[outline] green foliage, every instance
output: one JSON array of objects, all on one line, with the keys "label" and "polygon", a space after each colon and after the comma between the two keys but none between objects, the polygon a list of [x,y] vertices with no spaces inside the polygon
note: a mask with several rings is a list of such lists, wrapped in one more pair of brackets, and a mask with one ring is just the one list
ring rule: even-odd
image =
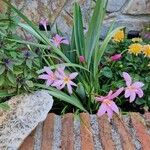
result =
[{"label": "green foliage", "polygon": [[[149,61],[147,58],[134,56],[126,52],[129,46],[132,42],[126,39],[125,41],[118,43],[112,42],[112,38],[122,27],[114,29],[113,23],[103,41],[100,41],[101,30],[106,11],[107,0],[97,0],[89,23],[87,32],[85,34],[81,8],[76,2],[73,9],[73,25],[70,45],[66,45],[62,44],[57,47],[51,42],[50,38],[52,38],[53,33],[50,34],[40,31],[36,25],[32,22],[16,8],[10,4],[7,0],[3,0],[20,18],[24,20],[24,23],[13,19],[11,21],[14,27],[21,27],[26,32],[30,33],[37,41],[29,41],[23,40],[19,37],[14,36],[11,34],[7,35],[8,29],[4,24],[0,29],[0,37],[5,44],[2,44],[0,51],[4,54],[0,56],[0,86],[9,93],[8,86],[11,90],[15,89],[12,93],[22,90],[42,88],[49,90],[50,94],[65,105],[62,112],[70,108],[74,111],[74,107],[66,104],[66,102],[76,107],[75,112],[79,109],[83,111],[88,111],[91,113],[97,111],[98,105],[95,101],[95,95],[104,95],[111,90],[115,90],[126,85],[122,78],[122,72],[125,71],[130,73],[135,81],[142,81],[145,83],[144,90],[145,96],[142,102],[141,98],[133,104],[150,106],[150,99],[148,96],[150,78],[149,77],[149,69],[147,66]],[[66,93],[66,89],[60,91],[54,88],[43,85],[41,81],[37,79],[37,74],[40,74],[44,72],[42,68],[45,66],[49,66],[52,70],[62,65],[66,66],[68,72],[78,72],[79,74],[75,81],[78,85],[71,96]],[[119,61],[113,62],[110,57],[116,53],[123,53],[123,58]],[[118,98],[118,105],[122,107],[127,103],[123,97]],[[28,49],[27,58],[25,58],[25,54],[18,50],[23,48],[24,46]],[[62,36],[64,35],[56,26],[57,33]],[[84,56],[85,61],[80,61],[80,56]],[[39,52],[38,55],[35,51],[38,47]],[[138,72],[142,72],[141,76]],[[62,107],[61,103],[58,107]],[[40,40],[40,43],[36,42]]]},{"label": "green foliage", "polygon": [[[27,91],[33,90],[32,82],[37,78],[37,74],[36,71],[40,69],[41,67],[39,56],[35,53],[35,49],[28,45],[25,45],[17,43],[14,39],[18,39],[21,40],[21,38],[16,36],[17,35],[13,32],[17,29],[18,18],[12,14],[6,14],[1,14],[0,17],[0,42],[1,40],[0,47],[0,102],[3,101],[7,100],[7,96],[9,98],[10,96],[21,93]],[[0,103],[0,108],[7,109],[10,107],[5,103]],[[12,41],[11,41],[7,39],[12,39]]]}]

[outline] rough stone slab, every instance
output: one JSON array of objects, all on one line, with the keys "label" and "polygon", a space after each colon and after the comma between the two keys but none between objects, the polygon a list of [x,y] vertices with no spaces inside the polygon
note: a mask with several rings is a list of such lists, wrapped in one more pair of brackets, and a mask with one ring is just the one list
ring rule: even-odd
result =
[{"label": "rough stone slab", "polygon": [[38,23],[41,18],[48,18],[49,22],[52,24],[58,16],[63,8],[67,0],[31,0],[33,1],[27,0],[11,0],[14,5],[15,3],[15,5],[17,8],[22,10],[22,14],[23,13],[29,17],[29,19],[30,19],[35,22]]},{"label": "rough stone slab", "polygon": [[128,0],[108,0],[108,2],[107,9],[105,9],[109,12],[115,12],[120,10],[126,2]]},{"label": "rough stone slab", "polygon": [[139,15],[150,14],[150,1],[148,0],[130,0],[128,4],[123,11],[124,14]]},{"label": "rough stone slab", "polygon": [[38,124],[40,122],[44,121],[53,104],[53,100],[51,96],[50,95],[49,96],[48,91],[41,90],[43,91],[38,91],[32,94],[25,94],[21,95],[11,98],[8,102],[11,108],[9,111],[0,111],[0,149],[2,150],[7,149],[16,150],[21,144],[24,140]]}]

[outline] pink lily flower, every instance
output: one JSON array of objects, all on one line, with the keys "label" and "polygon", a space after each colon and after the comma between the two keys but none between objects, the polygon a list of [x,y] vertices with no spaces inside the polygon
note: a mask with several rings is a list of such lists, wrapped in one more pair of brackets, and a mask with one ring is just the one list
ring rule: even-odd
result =
[{"label": "pink lily flower", "polygon": [[65,68],[59,68],[59,70],[57,70],[56,74],[57,80],[51,85],[54,86],[59,87],[59,89],[63,89],[66,85],[67,87],[67,91],[68,89],[69,94],[72,94],[72,86],[78,86],[71,80],[75,79],[78,74],[79,73],[75,72],[70,74],[65,74],[64,69]]},{"label": "pink lily flower", "polygon": [[[46,85],[49,86],[53,84],[56,80],[57,79],[55,73],[51,71],[52,70],[48,67],[44,67],[44,72],[45,70],[46,74],[45,73],[41,75],[40,74],[38,78],[41,79],[46,80]],[[57,88],[58,88],[58,87],[57,86]]]},{"label": "pink lily flower", "polygon": [[117,61],[121,59],[122,55],[120,54],[116,54],[112,56],[111,57],[111,61]]},{"label": "pink lily flower", "polygon": [[67,44],[68,46],[69,42],[65,37],[62,37],[57,34],[52,38],[54,39],[51,39],[51,42],[57,47],[61,46],[59,45],[62,44]]},{"label": "pink lily flower", "polygon": [[129,102],[130,100],[130,103],[134,101],[136,97],[137,94],[139,98],[140,96],[140,98],[143,97],[144,94],[143,93],[142,87],[145,85],[141,82],[136,82],[132,83],[132,81],[131,77],[127,72],[123,72],[123,77],[126,82],[126,86],[127,86],[125,89],[125,98],[126,98],[130,97]]},{"label": "pink lily flower", "polygon": [[47,30],[48,20],[49,19],[46,19],[42,18],[39,23],[40,24],[44,26],[45,30]]},{"label": "pink lily flower", "polygon": [[79,60],[81,63],[85,61],[85,57],[83,56],[79,56]]},{"label": "pink lily flower", "polygon": [[113,100],[115,98],[119,95],[120,95],[120,94],[124,89],[123,87],[117,90],[117,91],[113,93],[113,91],[110,91],[107,96],[104,96],[96,97],[96,100],[102,102],[102,104],[100,106],[97,114],[99,117],[105,114],[106,112],[107,114],[109,119],[111,119],[113,115],[113,112],[117,113],[118,114],[119,114],[119,110],[117,106]]}]

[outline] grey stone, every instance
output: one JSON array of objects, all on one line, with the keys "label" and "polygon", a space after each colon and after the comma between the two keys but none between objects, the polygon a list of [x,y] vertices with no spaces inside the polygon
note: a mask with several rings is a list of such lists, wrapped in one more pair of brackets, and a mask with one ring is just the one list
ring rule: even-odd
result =
[{"label": "grey stone", "polygon": [[41,90],[43,91],[38,91],[32,94],[25,94],[17,96],[11,98],[8,102],[11,108],[9,111],[0,111],[0,149],[3,150],[7,149],[16,150],[21,144],[24,140],[38,124],[38,123],[43,121],[46,119],[47,115],[51,108],[53,104],[53,100],[52,98],[47,91]]},{"label": "grey stone", "polygon": [[94,150],[103,150],[102,145],[100,141],[99,134],[100,131],[97,118],[97,115],[90,115],[90,120],[91,130],[93,137],[94,146]]},{"label": "grey stone", "polygon": [[34,144],[34,150],[41,150],[42,134],[43,124],[43,122],[40,122],[36,128],[35,134],[35,138],[33,139],[35,139]]},{"label": "grey stone", "polygon": [[128,131],[130,134],[132,138],[132,142],[134,145],[136,149],[137,150],[141,150],[142,148],[141,144],[139,140],[136,135],[136,132],[131,122],[131,120],[129,116],[130,115],[124,115],[126,116],[122,116],[122,118],[126,126]]},{"label": "grey stone", "polygon": [[52,146],[52,150],[61,150],[61,135],[62,127],[61,116],[55,115],[54,130],[53,137],[54,135]]},{"label": "grey stone", "polygon": [[123,11],[124,15],[125,14],[137,15],[150,14],[150,1],[148,0],[130,0],[128,4]]},{"label": "grey stone", "polygon": [[121,142],[121,138],[119,133],[118,132],[117,128],[114,123],[115,122],[111,122],[111,126],[112,124],[111,128],[112,138],[115,144],[116,148],[116,150],[123,150]]},{"label": "grey stone", "polygon": [[81,143],[80,130],[80,118],[79,117],[75,117],[74,120],[74,150],[81,150]]},{"label": "grey stone", "polygon": [[108,0],[107,11],[110,12],[115,12],[120,10],[126,2],[128,0]]},{"label": "grey stone", "polygon": [[[126,32],[130,31],[131,30],[135,30],[140,31],[142,32],[146,25],[148,25],[150,23],[150,19],[145,18],[141,19],[135,18],[122,17],[118,17],[114,24],[114,28],[118,27],[123,26],[126,28]],[[103,39],[106,35],[108,31],[114,20],[114,18],[110,18],[112,19],[105,20],[102,27],[101,38]]]}]

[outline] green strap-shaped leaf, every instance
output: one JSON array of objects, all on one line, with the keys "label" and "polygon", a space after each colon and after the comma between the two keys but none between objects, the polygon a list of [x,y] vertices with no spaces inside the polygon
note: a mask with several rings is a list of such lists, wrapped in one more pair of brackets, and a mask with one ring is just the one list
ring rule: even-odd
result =
[{"label": "green strap-shaped leaf", "polygon": [[94,66],[94,74],[95,76],[98,72],[98,67],[102,57],[107,46],[112,37],[114,36],[117,31],[124,28],[125,27],[119,27],[113,30],[113,31],[108,34],[102,43],[100,49],[98,46],[95,53]]},{"label": "green strap-shaped leaf", "polygon": [[94,10],[93,15],[90,22],[88,31],[86,35],[85,47],[86,51],[85,50],[86,55],[86,59],[88,63],[88,68],[90,67],[91,61],[92,56],[98,40],[99,40],[101,29],[102,23],[104,19],[105,12],[106,10],[107,0],[97,0],[96,5]]},{"label": "green strap-shaped leaf", "polygon": [[74,17],[73,15],[74,30],[75,41],[77,52],[78,57],[79,55],[83,55],[84,56],[85,45],[84,38],[83,23],[82,19],[82,15],[80,7],[76,2],[74,5]]},{"label": "green strap-shaped leaf", "polygon": [[39,84],[34,84],[34,86],[45,89],[49,90],[49,93],[53,96],[61,100],[71,104],[77,107],[83,111],[86,111],[84,107],[82,105],[78,98],[74,97],[75,96],[70,96],[61,91],[51,87],[46,87],[45,85]]}]

